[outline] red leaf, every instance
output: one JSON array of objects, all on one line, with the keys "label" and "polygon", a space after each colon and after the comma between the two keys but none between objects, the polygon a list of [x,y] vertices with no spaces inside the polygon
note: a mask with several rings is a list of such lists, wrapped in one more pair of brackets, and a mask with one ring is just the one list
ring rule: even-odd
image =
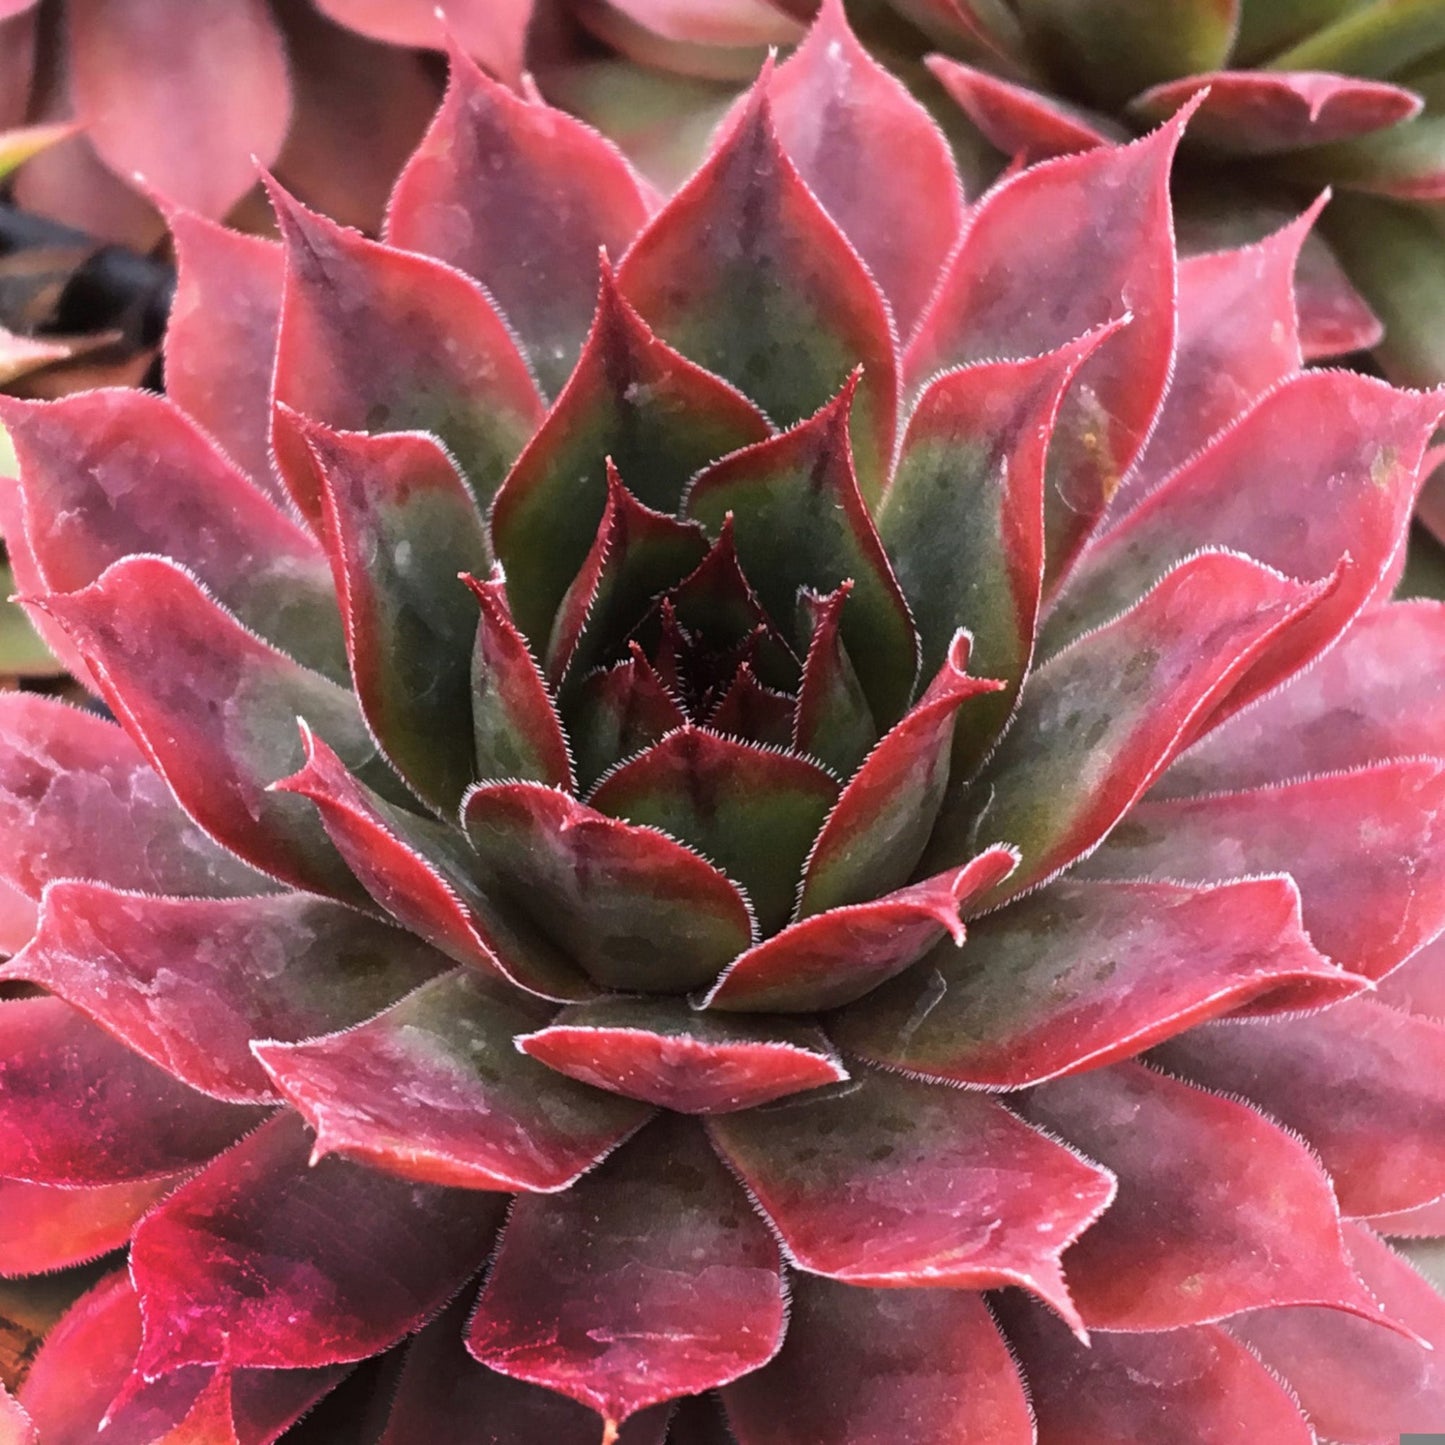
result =
[{"label": "red leaf", "polygon": [[755,932],[748,902],[730,880],[692,851],[652,828],[631,826],[537,783],[480,784],[467,795],[462,820],[490,886],[504,894],[600,986],[623,991],[677,993],[704,985],[754,940]]},{"label": "red leaf", "polygon": [[290,1369],[342,1363],[378,1353],[424,1323],[484,1261],[501,1214],[501,1201],[481,1192],[449,1190],[397,1179],[338,1160],[323,1160],[309,1168],[307,1132],[297,1116],[284,1112],[241,1142],[147,1216],[133,1238],[130,1268],[141,1302],[144,1325],[138,1368],[149,1377],[196,1363]]},{"label": "red leaf", "polygon": [[0,1429],[9,1445],[38,1445],[38,1436],[30,1416],[0,1384]]},{"label": "red leaf", "polygon": [[[571,1395],[616,1424],[649,1405],[728,1382],[764,1363],[777,1349],[785,1324],[779,1248],[690,1121],[664,1118],[560,1196],[522,1196],[515,1205],[471,1324],[468,1346],[478,1359],[503,1373]],[[547,1259],[548,1272],[539,1276],[536,1260]]]},{"label": "red leaf", "polygon": [[0,977],[33,981],[63,998],[156,1066],[203,1093],[234,1103],[274,1102],[277,1096],[250,1052],[250,1040],[260,1038],[294,1040],[358,1022],[399,999],[444,966],[444,960],[414,937],[330,902],[296,893],[218,901],[118,892],[98,884],[62,881],[49,885],[34,941],[0,970]]},{"label": "red leaf", "polygon": [[1210,1018],[1248,1006],[1252,1012],[1317,1006],[1352,994],[1364,982],[1337,969],[1315,950],[1300,924],[1298,894],[1288,879],[1272,877],[1195,890],[1168,883],[1098,884],[1062,881],[970,924],[970,948],[956,953],[941,946],[917,969],[833,1022],[835,1035],[850,1052],[913,1075],[976,1087],[1014,1089],[1114,1062]]},{"label": "red leaf", "polygon": [[788,747],[792,741],[796,700],[792,695],[765,687],[759,680],[751,662],[744,661],[722,699],[708,718],[708,725],[714,731],[749,742],[774,747]]},{"label": "red leaf", "polygon": [[573,695],[568,729],[577,765],[577,776],[584,786],[590,786],[619,759],[626,758],[651,746],[673,730],[686,724],[688,718],[676,698],[670,693],[639,646],[633,642],[631,658],[604,671],[595,672],[581,679]]},{"label": "red leaf", "polygon": [[312,1161],[334,1154],[402,1178],[466,1189],[552,1191],[568,1187],[644,1122],[649,1110],[555,1077],[512,1045],[514,1036],[536,1028],[546,1016],[528,996],[496,986],[468,968],[435,979],[359,1027],[296,1043],[257,1042],[253,1052],[283,1093],[316,1132]]},{"label": "red leaf", "polygon": [[1379,983],[1377,996],[1381,1001],[1402,1010],[1445,1023],[1445,935],[1423,946]]},{"label": "red leaf", "polygon": [[1114,1193],[1113,1178],[1027,1126],[1000,1105],[980,1095],[871,1072],[838,1091],[797,1097],[757,1110],[710,1120],[711,1136],[773,1222],[798,1267],[857,1286],[880,1288],[936,1287],[971,1290],[1017,1284],[1038,1294],[1074,1324],[1079,1321],[1062,1279],[1058,1256],[1102,1211]]},{"label": "red leaf", "polygon": [[795,750],[816,758],[844,779],[851,776],[879,738],[878,730],[854,667],[841,638],[841,614],[854,584],[849,578],[825,596],[807,588],[800,590],[799,603],[807,618],[810,635],[798,687],[792,740]]},{"label": "red leaf", "polygon": [[1033,1427],[1027,1398],[1014,1364],[982,1300],[964,1290],[873,1290],[802,1275],[793,1278],[787,1336],[776,1359],[724,1389],[729,1422],[741,1445],[852,1445],[888,1441],[905,1445],[1034,1445]]},{"label": "red leaf", "polygon": [[[89,1261],[125,1245],[137,1221],[186,1175],[179,1173],[141,1181],[125,1181],[89,1187],[29,1183],[11,1179],[0,1181],[0,1212],[5,1220],[5,1231],[0,1243],[0,1276],[20,1276],[53,1271]],[[10,1443],[0,1428],[0,1440]],[[0,1427],[5,1415],[0,1409]]]},{"label": "red leaf", "polygon": [[534,0],[448,0],[444,10],[428,0],[316,0],[320,9],[343,25],[393,45],[440,49],[449,38],[508,82],[518,82],[523,72],[527,31],[534,11]]},{"label": "red leaf", "polygon": [[599,247],[619,256],[646,220],[650,208],[648,191],[616,148],[588,126],[536,97],[521,95],[485,76],[463,53],[453,49],[447,94],[427,133],[399,176],[389,207],[385,237],[392,245],[438,258],[481,281],[519,335],[547,393],[558,393],[575,364],[591,319],[595,297],[592,281]]},{"label": "red leaf", "polygon": [[611,999],[565,1010],[546,1027],[518,1038],[516,1047],[569,1077],[681,1113],[712,1114],[751,1108],[789,1094],[846,1080],[848,1075],[820,1029],[784,1020],[739,1020],[722,1015],[697,1013],[676,1000]]}]

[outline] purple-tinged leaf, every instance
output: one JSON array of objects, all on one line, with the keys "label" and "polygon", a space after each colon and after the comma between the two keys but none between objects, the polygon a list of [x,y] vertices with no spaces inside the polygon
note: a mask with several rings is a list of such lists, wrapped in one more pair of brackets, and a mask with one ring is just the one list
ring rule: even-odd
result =
[{"label": "purple-tinged leaf", "polygon": [[[852,243],[890,303],[901,336],[908,336],[925,308],[963,224],[963,198],[950,147],[934,121],[897,78],[876,62],[851,30],[841,0],[826,0],[802,44],[771,77],[768,88],[778,140],[805,182]],[[906,227],[897,223],[903,213],[910,218]]]},{"label": "purple-tinged leaf", "polygon": [[844,1081],[849,1077],[823,1033],[812,1025],[779,1019],[735,1019],[723,1015],[698,1013],[677,1000],[610,999],[565,1010],[541,1030],[518,1037],[517,1048],[571,1078],[680,1113],[713,1114],[752,1108],[793,1093]]},{"label": "purple-tinged leaf", "polygon": [[799,1268],[857,1286],[876,1288],[936,1287],[971,1290],[1018,1284],[1043,1297],[1073,1324],[1079,1323],[1059,1266],[1059,1255],[1103,1210],[1115,1191],[1112,1177],[1031,1128],[989,1097],[871,1072],[848,1086],[709,1121],[711,1137],[770,1218]]},{"label": "purple-tinged leaf", "polygon": [[1426,944],[1379,982],[1376,996],[1384,1003],[1407,1012],[1445,1023],[1445,936],[1439,936],[1433,942]]},{"label": "purple-tinged leaf", "polygon": [[1116,825],[1239,680],[1319,598],[1322,590],[1297,584],[1244,558],[1216,551],[1181,563],[1124,617],[1083,638],[1031,675],[1009,731],[972,785],[947,803],[924,863],[937,869],[968,854],[979,836],[1004,837],[1021,850],[1024,862],[1008,883],[1011,892],[1022,891],[1084,855]]},{"label": "purple-tinged leaf", "polygon": [[1313,1007],[1350,996],[1364,985],[1317,953],[1301,926],[1298,894],[1288,879],[1270,877],[1197,890],[1167,883],[1104,884],[1061,881],[970,924],[968,947],[959,953],[942,946],[910,972],[833,1021],[831,1029],[844,1049],[885,1067],[966,1086],[1013,1090],[1122,1059],[1212,1017],[1247,1007],[1253,1012]]},{"label": "purple-tinged leaf", "polygon": [[1089,1328],[1153,1332],[1212,1322],[1247,1309],[1300,1304],[1323,1305],[1378,1319],[1380,1311],[1356,1278],[1343,1246],[1339,1211],[1326,1173],[1304,1145],[1250,1108],[1126,1062],[1052,1082],[1028,1093],[1021,1106],[1025,1117],[1073,1143],[1114,1173],[1120,1188],[1108,1211],[1068,1252],[1068,1280],[1078,1311]]},{"label": "purple-tinged leaf", "polygon": [[66,878],[103,877],[117,887],[221,897],[265,891],[268,881],[212,842],[177,806],[169,790],[125,732],[111,722],[53,699],[17,692],[0,696],[0,829],[8,841],[0,856],[0,877],[26,898],[38,903],[47,882]]},{"label": "purple-tinged leaf", "polygon": [[678,730],[605,776],[589,801],[599,811],[637,825],[655,827],[695,849],[746,890],[764,936],[782,926],[792,910],[803,862],[823,820],[838,797],[837,783],[823,768],[802,757],[732,740],[690,726]]},{"label": "purple-tinged leaf", "polygon": [[865,370],[852,423],[862,491],[869,498],[880,496],[891,462],[898,407],[897,345],[887,305],[862,261],[811,192],[778,142],[765,75],[750,95],[716,151],[640,235],[618,270],[621,290],[662,337],[692,359],[740,387],[781,428],[802,421],[835,395],[859,365]]},{"label": "purple-tinged leaf", "polygon": [[1239,1024],[1226,1021],[1170,1041],[1155,1056],[1162,1065],[1209,1087],[1243,1097],[1306,1138],[1331,1174],[1343,1211],[1356,1217],[1410,1210],[1445,1194],[1445,1025],[1411,1016],[1365,998],[1308,1016]]},{"label": "purple-tinged leaf", "polygon": [[467,575],[462,579],[471,590],[480,608],[472,655],[470,678],[475,773],[479,779],[512,778],[531,780],[575,792],[576,780],[571,753],[551,696],[534,657],[509,611],[505,584],[500,578],[483,582]]},{"label": "purple-tinged leaf", "polygon": [[1316,947],[1345,968],[1372,979],[1381,978],[1445,928],[1445,855],[1439,842],[1445,822],[1445,762],[1411,759],[1254,791],[1139,804],[1081,871],[1096,878],[1164,878],[1203,883],[1262,873],[1289,872],[1300,889],[1305,927]]},{"label": "purple-tinged leaf", "polygon": [[529,993],[556,1000],[573,1001],[590,997],[596,992],[577,967],[523,919],[501,905],[482,888],[480,862],[453,828],[390,805],[349,772],[338,756],[302,724],[306,763],[300,771],[276,785],[278,791],[297,794],[314,804],[327,834],[367,893],[403,925],[454,960],[499,975]]},{"label": "purple-tinged leaf", "polygon": [[687,722],[687,717],[675,696],[667,689],[643,651],[633,643],[629,659],[612,667],[586,676],[573,688],[568,721],[568,732],[576,762],[576,774],[583,787],[589,787],[618,760],[644,750]]},{"label": "purple-tinged leaf", "polygon": [[211,599],[186,572],[161,558],[135,557],[113,564],[95,583],[76,593],[48,595],[35,603],[64,627],[86,658],[107,701],[187,811],[206,832],[257,869],[297,887],[352,901],[360,892],[308,806],[268,791],[268,784],[295,769],[302,757],[294,719],[304,716],[358,765],[380,771],[371,741],[350,693],[262,642]]},{"label": "purple-tinged leaf", "polygon": [[486,76],[463,52],[452,49],[447,94],[428,131],[398,179],[387,213],[386,241],[400,248],[433,256],[473,276],[484,285],[520,338],[547,393],[557,394],[576,362],[594,309],[593,274],[599,247],[619,256],[648,217],[650,196],[619,151],[590,127],[535,97],[521,95]]},{"label": "purple-tinged leaf", "polygon": [[816,758],[843,778],[850,778],[878,740],[878,730],[854,667],[841,638],[841,614],[854,584],[850,578],[825,596],[804,588],[798,602],[806,618],[809,635],[797,696],[792,741],[795,750]]},{"label": "purple-tinged leaf", "polygon": [[703,1007],[723,1010],[800,1012],[836,1008],[855,1001],[925,957],[946,936],[959,948],[965,935],[958,914],[969,902],[998,885],[1016,867],[1017,854],[1007,847],[995,845],[964,866],[869,901],[849,904],[803,918],[738,957],[701,1003]]},{"label": "purple-tinged leaf", "polygon": [[6,1389],[0,1384],[0,1437],[9,1445],[38,1445],[38,1436],[30,1416]]},{"label": "purple-tinged leaf", "polygon": [[801,1274],[791,1281],[788,1331],[781,1352],[766,1366],[723,1389],[728,1419],[740,1445],[856,1445],[886,1441],[894,1445],[1035,1445],[1027,1396],[1016,1367],[982,1299],[964,1290],[865,1289]]},{"label": "purple-tinged leaf", "polygon": [[659,340],[620,294],[609,266],[603,265],[597,311],[575,372],[498,492],[490,520],[494,546],[507,574],[508,595],[519,626],[538,653],[544,651],[558,606],[590,550],[609,499],[605,461],[610,458],[636,497],[654,510],[675,512],[689,477],[715,458],[767,437],[771,429],[762,414],[735,389],[683,357]]},{"label": "purple-tinged leaf", "polygon": [[950,761],[959,711],[968,700],[996,692],[1001,685],[991,679],[968,676],[972,638],[962,631],[956,635],[936,677],[918,704],[878,742],[844,789],[809,854],[796,913],[801,918],[875,898],[904,884],[912,875],[926,847],[950,778]]},{"label": "purple-tinged leaf", "polygon": [[[767,613],[782,624],[793,621],[799,587],[829,592],[850,578],[855,584],[842,617],[841,631],[871,706],[878,718],[892,721],[906,709],[917,673],[917,640],[908,608],[870,516],[854,470],[848,423],[859,385],[856,373],[837,396],[794,430],[736,453],[701,472],[688,491],[687,510],[716,536],[731,513],[739,563]],[[795,649],[801,653],[808,639],[794,632]]]},{"label": "purple-tinged leaf", "polygon": [[[542,403],[528,367],[492,302],[473,281],[440,262],[372,242],[305,209],[276,187],[271,192],[286,249],[286,276],[276,358],[274,398],[301,415],[336,429],[376,432],[433,431],[456,460],[480,505],[487,506],[509,467],[542,419]],[[282,475],[311,522],[320,524],[319,498],[308,494],[308,462],[298,436],[284,427],[273,427],[273,442]]]},{"label": "purple-tinged leaf", "polygon": [[[1241,1440],[1269,1441],[1271,1445],[1316,1445],[1289,1390],[1245,1348],[1217,1325],[1150,1333],[1098,1333],[1085,1347],[1043,1309],[1019,1296],[997,1301],[1005,1333],[1027,1382],[1038,1429],[1037,1445],[1118,1445],[1124,1441],[1188,1440],[1189,1445],[1238,1445]],[[1360,1323],[1335,1312],[1291,1311],[1281,1313],[1322,1313]]]},{"label": "purple-tinged leaf", "polygon": [[213,1097],[235,1103],[276,1102],[277,1096],[248,1048],[254,1038],[294,1040],[359,1022],[399,999],[444,967],[446,961],[417,938],[334,903],[296,893],[224,900],[157,897],[79,881],[57,881],[47,888],[34,941],[0,970],[0,978],[38,983],[86,1014],[133,1050],[184,1083]]},{"label": "purple-tinged leaf", "polygon": [[[0,1241],[0,1276],[13,1277],[53,1271],[89,1261],[125,1245],[137,1221],[186,1175],[182,1173],[155,1178],[82,1187],[30,1183],[12,1179],[0,1181],[0,1212],[6,1223]],[[10,1443],[0,1427],[0,1442]]]},{"label": "purple-tinged leaf", "polygon": [[[784,1298],[778,1247],[691,1120],[662,1118],[562,1195],[520,1197],[510,1217],[470,1326],[468,1346],[477,1359],[504,1373],[570,1395],[597,1410],[614,1426],[646,1406],[728,1382],[760,1366],[775,1353],[784,1331]],[[538,1259],[549,1261],[545,1276],[535,1268]]]},{"label": "purple-tinged leaf", "polygon": [[72,592],[90,585],[113,563],[136,553],[160,554],[192,570],[243,622],[303,663],[344,679],[344,649],[330,577],[313,538],[229,462],[171,400],[143,391],[95,390],[46,404],[8,401],[0,408],[20,466],[25,540],[47,591]]},{"label": "purple-tinged leaf", "polygon": [[91,1186],[149,1179],[194,1167],[228,1145],[265,1116],[263,1111],[220,1102],[201,1095],[141,1058],[61,1000],[46,997],[0,1003],[3,1045],[0,1067],[5,1086],[0,1098],[0,1177],[46,1184]]},{"label": "purple-tinged leaf", "polygon": [[474,776],[474,750],[469,731],[472,656],[477,629],[475,604],[460,581],[460,574],[486,571],[489,551],[484,524],[469,490],[444,449],[428,435],[412,433],[372,436],[301,424],[320,483],[325,539],[346,629],[346,643],[359,709],[390,761],[422,798],[445,814],[453,812]]},{"label": "purple-tinged leaf", "polygon": [[582,804],[555,789],[533,783],[481,784],[468,793],[462,812],[464,827],[492,891],[504,896],[601,987],[629,992],[679,993],[705,985],[756,936],[748,902],[729,879],[693,851],[653,828],[635,826]]},{"label": "purple-tinged leaf", "polygon": [[751,663],[744,661],[717,707],[708,718],[708,726],[714,731],[764,746],[787,747],[792,743],[796,700],[789,694],[767,688],[759,680]]},{"label": "purple-tinged leaf", "polygon": [[298,1116],[283,1112],[230,1150],[146,1217],[134,1236],[130,1265],[145,1322],[138,1366],[148,1377],[198,1363],[283,1369],[313,1368],[360,1359],[385,1349],[428,1319],[484,1261],[502,1212],[501,1202],[489,1194],[420,1184],[330,1158],[308,1166],[309,1138]]},{"label": "purple-tinged leaf", "polygon": [[556,1077],[513,1046],[513,1037],[537,1028],[548,1016],[547,1007],[466,967],[435,979],[359,1027],[295,1043],[257,1042],[253,1052],[279,1088],[316,1133],[311,1160],[337,1155],[402,1178],[458,1188],[505,1191],[565,1189],[647,1119],[648,1109]]},{"label": "purple-tinged leaf", "polygon": [[341,24],[390,45],[441,49],[450,43],[462,49],[510,84],[520,81],[524,68],[527,34],[534,12],[531,0],[449,0],[444,9],[426,0],[318,0],[319,8]]}]

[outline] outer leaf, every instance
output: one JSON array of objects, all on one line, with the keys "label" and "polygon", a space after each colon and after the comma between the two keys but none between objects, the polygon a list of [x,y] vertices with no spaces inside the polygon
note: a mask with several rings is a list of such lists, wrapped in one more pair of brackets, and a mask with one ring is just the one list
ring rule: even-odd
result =
[{"label": "outer leaf", "polygon": [[441,49],[450,39],[507,81],[515,83],[522,73],[527,31],[533,12],[526,0],[452,0],[441,17],[427,0],[318,0],[320,8],[340,23],[392,45]]},{"label": "outer leaf", "polygon": [[781,1352],[767,1365],[724,1389],[728,1416],[740,1445],[849,1445],[884,1440],[910,1445],[1033,1445],[1033,1427],[1026,1395],[1013,1362],[982,1300],[962,1290],[865,1290],[801,1274],[792,1283],[788,1332]]},{"label": "outer leaf", "polygon": [[147,1376],[200,1364],[286,1368],[317,1367],[362,1358],[386,1348],[426,1320],[484,1260],[502,1210],[489,1195],[397,1180],[341,1161],[325,1160],[308,1169],[306,1132],[298,1117],[285,1112],[245,1139],[146,1217],[133,1239],[130,1268],[141,1302],[144,1327],[138,1366]]},{"label": "outer leaf", "polygon": [[1437,937],[1432,943],[1426,944],[1380,982],[1377,996],[1384,1002],[1396,1008],[1431,1019],[1445,1021],[1445,938]]},{"label": "outer leaf", "polygon": [[337,904],[297,894],[216,901],[119,892],[98,884],[62,881],[48,886],[35,939],[0,971],[0,977],[36,982],[81,1010],[133,1050],[184,1083],[216,1098],[238,1103],[273,1102],[277,1097],[248,1049],[254,1037],[293,1040],[360,1021],[397,1000],[438,971],[444,961],[418,939]]},{"label": "outer leaf", "polygon": [[736,1020],[723,1015],[695,1013],[677,1001],[613,999],[566,1009],[544,1028],[517,1038],[517,1047],[561,1073],[589,1084],[682,1113],[723,1113],[754,1107],[785,1095],[846,1080],[847,1073],[819,1029],[787,1020]]},{"label": "outer leaf", "polygon": [[[520,1198],[511,1216],[470,1327],[468,1347],[484,1363],[514,1377],[546,1386],[588,1404],[615,1425],[648,1405],[727,1382],[759,1366],[775,1352],[784,1328],[779,1251],[743,1194],[709,1152],[695,1125],[683,1120],[661,1120],[561,1196]],[[541,1257],[550,1261],[549,1274],[540,1280],[534,1263]]]},{"label": "outer leaf", "polygon": [[0,1438],[8,1445],[38,1445],[38,1437],[30,1417],[5,1389],[0,1385]]},{"label": "outer leaf", "polygon": [[[0,1276],[21,1276],[56,1270],[82,1263],[124,1246],[138,1220],[185,1176],[181,1173],[138,1181],[126,1181],[90,1187],[70,1187],[10,1180],[0,1181],[0,1208],[6,1221],[4,1238],[0,1243]],[[5,1415],[0,1409],[0,1442],[11,1445],[4,1433]]]},{"label": "outer leaf", "polygon": [[810,635],[797,694],[792,741],[795,749],[820,760],[842,777],[850,777],[878,740],[878,729],[841,636],[841,614],[854,584],[850,578],[824,597],[807,588],[800,593],[800,605],[806,616]]},{"label": "outer leaf", "polygon": [[540,784],[481,784],[469,793],[463,810],[464,826],[486,874],[541,931],[603,987],[629,991],[677,993],[706,984],[755,938],[749,904],[734,884],[691,850],[650,828],[633,826],[600,813]]},{"label": "outer leaf", "polygon": [[802,863],[824,817],[837,798],[837,784],[821,767],[799,756],[764,749],[688,727],[675,732],[604,777],[590,800],[598,811],[638,825],[655,827],[690,845],[742,885],[753,904],[763,934],[777,930],[790,914]]},{"label": "outer leaf", "polygon": [[387,1173],[432,1184],[482,1190],[554,1190],[566,1188],[647,1119],[648,1110],[557,1078],[513,1047],[513,1035],[535,1028],[547,1015],[532,998],[496,986],[468,968],[436,978],[360,1027],[297,1043],[257,1042],[255,1056],[316,1133],[311,1160],[338,1154]]},{"label": "outer leaf", "polygon": [[1195,890],[1168,883],[1108,884],[1061,882],[972,923],[964,953],[941,946],[915,969],[834,1021],[833,1031],[849,1052],[909,1074],[977,1087],[1013,1089],[1120,1060],[1209,1018],[1247,1007],[1254,1011],[1310,1007],[1347,997],[1364,983],[1330,964],[1315,950],[1301,926],[1298,894],[1288,879],[1272,877]]},{"label": "outer leaf", "polygon": [[428,131],[398,179],[388,211],[385,239],[397,247],[433,256],[472,275],[486,287],[520,337],[547,393],[557,393],[575,365],[593,309],[592,273],[599,247],[619,256],[647,218],[650,197],[620,152],[590,128],[533,96],[523,96],[485,76],[463,52],[453,48],[447,94]]},{"label": "outer leaf", "polygon": [[638,237],[618,272],[621,289],[660,334],[686,355],[736,384],[780,426],[792,425],[816,412],[861,363],[865,371],[852,426],[863,494],[876,499],[890,466],[898,403],[896,345],[886,304],[858,256],[812,195],[777,141],[764,77],[709,160]]},{"label": "outer leaf", "polygon": [[978,1095],[872,1073],[841,1091],[801,1097],[709,1122],[711,1136],[773,1221],[798,1267],[854,1285],[869,1287],[976,1289],[1016,1284],[1037,1292],[1071,1321],[1078,1322],[1059,1269],[1059,1255],[1102,1211],[1115,1190],[1111,1176],[1029,1128],[997,1103]]}]

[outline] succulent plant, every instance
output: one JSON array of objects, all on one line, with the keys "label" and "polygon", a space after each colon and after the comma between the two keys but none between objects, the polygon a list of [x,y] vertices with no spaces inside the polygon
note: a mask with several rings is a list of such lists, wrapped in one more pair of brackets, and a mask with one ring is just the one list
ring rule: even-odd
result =
[{"label": "succulent plant", "polygon": [[1445,1302],[1383,1239],[1441,1229],[1445,870],[1440,607],[1390,601],[1426,442],[1445,401],[1353,373],[1302,370],[1292,277],[1310,213],[1256,245],[1177,260],[1167,184],[1184,114],[1138,141],[1018,170],[964,213],[949,150],[919,106],[853,41],[834,6],[795,57],[762,75],[693,179],[661,205],[598,134],[454,58],[448,100],[395,189],[383,242],[363,239],[274,190],[280,245],[175,215],[181,286],[166,352],[168,397],[120,389],[0,406],[21,464],[0,516],[32,615],[116,719],[21,693],[0,698],[1,938],[16,954],[0,971],[0,1274],[48,1272],[128,1246],[130,1256],[59,1321],[6,1410],[44,1442],[273,1442],[363,1359],[398,1352],[374,1383],[386,1445],[453,1442],[816,1445],[1338,1441],[1437,1424],[1445,1407]]}]

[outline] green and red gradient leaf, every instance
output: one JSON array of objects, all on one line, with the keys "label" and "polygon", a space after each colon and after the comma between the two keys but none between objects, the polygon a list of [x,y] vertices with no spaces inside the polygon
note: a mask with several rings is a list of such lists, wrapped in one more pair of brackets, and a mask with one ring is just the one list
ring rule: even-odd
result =
[{"label": "green and red gradient leaf", "polygon": [[850,777],[878,740],[879,730],[841,636],[841,615],[854,584],[850,578],[825,596],[805,587],[800,593],[799,605],[807,621],[809,636],[797,692],[792,741],[795,750],[814,757],[845,779]]},{"label": "green and red gradient leaf", "polygon": [[590,787],[618,760],[641,752],[687,722],[687,716],[676,697],[670,692],[641,648],[634,642],[630,644],[631,656],[625,661],[583,677],[572,691],[567,730],[576,762],[577,777],[584,787]]}]

